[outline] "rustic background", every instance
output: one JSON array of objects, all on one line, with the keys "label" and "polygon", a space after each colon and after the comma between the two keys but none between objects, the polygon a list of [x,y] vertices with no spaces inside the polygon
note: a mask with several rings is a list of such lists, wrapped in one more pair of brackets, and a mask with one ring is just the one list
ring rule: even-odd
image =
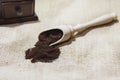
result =
[{"label": "rustic background", "polygon": [[[120,22],[119,24],[120,16],[120,0],[36,0],[36,13],[38,14],[40,21],[34,22],[30,22],[19,24],[6,25],[2,25],[0,28],[0,80],[54,80],[120,80]],[[60,56],[57,60],[52,63],[42,63],[40,62],[33,64],[29,61],[31,60],[25,60],[24,55],[25,57],[25,50],[33,46],[37,40],[38,34],[44,30],[45,30],[54,26],[56,26],[64,24],[70,24],[74,26],[75,25],[79,23],[83,23],[100,16],[112,12],[113,12],[117,13],[118,17],[118,22],[116,22],[101,26],[97,28],[87,30],[87,31],[78,35],[73,39],[64,44],[61,48],[61,52],[62,52]]]}]

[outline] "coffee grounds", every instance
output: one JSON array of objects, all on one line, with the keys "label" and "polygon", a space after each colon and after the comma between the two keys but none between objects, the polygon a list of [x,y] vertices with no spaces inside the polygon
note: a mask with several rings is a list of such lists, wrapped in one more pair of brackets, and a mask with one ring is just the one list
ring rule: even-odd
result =
[{"label": "coffee grounds", "polygon": [[57,45],[53,46],[49,46],[50,44],[55,42],[61,38],[63,34],[63,32],[62,31],[57,29],[52,29],[54,30],[51,30],[40,33],[38,42],[36,42],[35,47],[31,48],[27,50],[26,49],[25,55],[26,53],[25,58],[28,59],[32,59],[31,62],[34,63],[39,61],[44,62],[51,62],[59,57],[60,51],[59,47],[55,46]]}]

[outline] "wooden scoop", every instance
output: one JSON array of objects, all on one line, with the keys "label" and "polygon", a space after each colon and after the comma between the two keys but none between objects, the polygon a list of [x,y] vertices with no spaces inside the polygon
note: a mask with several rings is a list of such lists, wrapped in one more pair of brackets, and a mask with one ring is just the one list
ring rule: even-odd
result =
[{"label": "wooden scoop", "polygon": [[59,26],[56,28],[48,30],[46,31],[48,32],[52,30],[52,31],[56,30],[60,30],[61,31],[63,35],[60,39],[55,42],[49,45],[51,46],[65,41],[71,38],[75,32],[81,32],[87,29],[87,28],[94,27],[100,25],[106,24],[115,20],[117,20],[117,15],[115,13],[111,13],[111,14],[104,15],[91,21],[84,24],[79,24],[73,27],[70,25],[63,25]]}]

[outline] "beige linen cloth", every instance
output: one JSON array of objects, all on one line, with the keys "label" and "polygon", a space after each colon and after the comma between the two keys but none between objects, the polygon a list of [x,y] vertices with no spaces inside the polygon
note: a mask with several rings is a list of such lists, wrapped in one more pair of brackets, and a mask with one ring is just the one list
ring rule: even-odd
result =
[{"label": "beige linen cloth", "polygon": [[39,33],[49,28],[60,25],[67,24],[75,25],[79,23],[84,23],[102,15],[113,12],[117,13],[118,17],[118,20],[120,20],[120,0],[36,0],[36,13],[38,14],[40,21],[23,23],[19,24],[6,25],[2,25],[0,28],[0,80],[120,80],[120,23],[116,22],[98,27],[99,28],[94,28],[83,33],[78,35],[73,39],[64,44],[61,48],[61,53],[59,58],[53,62],[51,63],[44,63],[38,62],[34,64],[29,61],[31,60],[25,60],[25,50],[33,46],[37,40]]}]

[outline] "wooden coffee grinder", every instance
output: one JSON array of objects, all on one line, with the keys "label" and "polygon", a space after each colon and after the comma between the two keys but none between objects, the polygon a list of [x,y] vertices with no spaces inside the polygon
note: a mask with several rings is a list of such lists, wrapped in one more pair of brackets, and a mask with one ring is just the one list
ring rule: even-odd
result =
[{"label": "wooden coffee grinder", "polygon": [[27,21],[31,21],[38,20],[38,18],[36,14],[35,13],[35,0],[0,0],[0,24],[5,24],[18,23]]}]

